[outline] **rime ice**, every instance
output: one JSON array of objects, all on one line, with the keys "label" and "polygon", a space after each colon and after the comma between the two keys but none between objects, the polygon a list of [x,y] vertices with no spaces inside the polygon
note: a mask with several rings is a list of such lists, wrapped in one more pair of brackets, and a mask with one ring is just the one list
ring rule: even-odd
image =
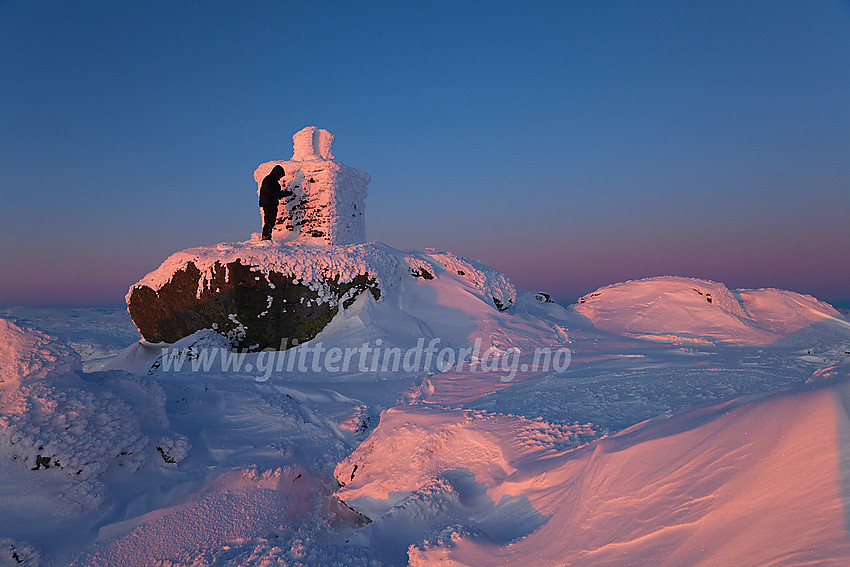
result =
[{"label": "rime ice", "polygon": [[275,165],[281,165],[287,173],[282,182],[292,195],[282,200],[279,206],[276,223],[272,236],[274,240],[312,244],[351,244],[365,242],[365,199],[370,176],[360,169],[348,166],[334,160],[332,149],[334,136],[328,131],[310,125],[293,135],[293,157],[287,161],[277,160],[260,164],[253,174],[258,186]]}]

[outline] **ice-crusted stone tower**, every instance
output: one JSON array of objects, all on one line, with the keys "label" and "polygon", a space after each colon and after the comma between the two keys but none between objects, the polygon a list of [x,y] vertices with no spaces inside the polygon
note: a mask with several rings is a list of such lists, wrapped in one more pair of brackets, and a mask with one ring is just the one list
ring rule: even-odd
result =
[{"label": "ice-crusted stone tower", "polygon": [[341,245],[365,242],[365,199],[370,176],[362,170],[335,161],[332,152],[334,137],[329,131],[308,125],[293,136],[293,155],[291,159],[266,162],[257,167],[253,175],[259,187],[263,179],[275,165],[281,165],[287,174],[281,181],[291,193],[279,204],[277,219],[272,235],[273,240],[317,244]]}]

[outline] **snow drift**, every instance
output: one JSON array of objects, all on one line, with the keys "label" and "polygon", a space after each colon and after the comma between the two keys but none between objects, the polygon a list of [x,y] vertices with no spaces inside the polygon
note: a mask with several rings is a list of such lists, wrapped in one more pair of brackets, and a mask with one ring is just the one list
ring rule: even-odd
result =
[{"label": "snow drift", "polygon": [[775,289],[741,290],[731,291],[723,284],[706,280],[678,277],[659,277],[619,283],[603,287],[579,299],[575,309],[590,319],[596,328],[637,338],[699,342],[720,342],[763,344],[775,342],[816,323],[825,323],[841,326],[848,325],[840,313],[830,305],[807,295]]},{"label": "snow drift", "polygon": [[[433,517],[430,542],[418,546],[407,538],[411,565],[686,565],[801,564],[842,565],[850,553],[850,539],[845,529],[850,447],[849,390],[846,383],[834,387],[767,396],[750,396],[668,418],[654,419],[579,448],[570,447],[581,440],[582,426],[566,427],[503,416],[460,414],[432,408],[390,409],[370,437],[337,470],[340,497],[375,521],[363,531],[376,538],[404,537],[399,523],[422,517]],[[498,524],[515,526],[514,536],[503,542],[487,526],[501,505],[525,501],[528,507],[516,506]],[[460,518],[450,507],[463,508],[462,503],[476,511]],[[465,471],[466,481],[457,483],[458,471]],[[489,504],[470,504],[472,496]]]}]

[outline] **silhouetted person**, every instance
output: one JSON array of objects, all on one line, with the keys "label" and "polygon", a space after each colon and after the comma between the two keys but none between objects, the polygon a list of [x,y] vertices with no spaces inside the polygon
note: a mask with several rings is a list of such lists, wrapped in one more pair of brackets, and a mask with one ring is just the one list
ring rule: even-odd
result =
[{"label": "silhouetted person", "polygon": [[263,217],[262,240],[271,240],[272,231],[276,221],[279,201],[284,195],[284,190],[281,185],[280,180],[286,175],[283,167],[279,165],[275,165],[267,176],[262,180],[259,196],[259,205],[263,210]]}]

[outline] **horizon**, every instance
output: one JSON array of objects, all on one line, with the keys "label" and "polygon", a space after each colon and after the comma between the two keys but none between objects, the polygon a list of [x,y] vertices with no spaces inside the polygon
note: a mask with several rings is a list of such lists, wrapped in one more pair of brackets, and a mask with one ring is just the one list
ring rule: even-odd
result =
[{"label": "horizon", "polygon": [[507,274],[519,288],[550,293],[558,303],[568,304],[604,285],[666,274],[718,281],[731,289],[772,287],[808,294],[846,310],[850,301],[850,125],[850,2],[751,2],[729,5],[653,2],[640,4],[488,3],[409,5],[378,2],[350,6],[320,1],[303,7],[149,3],[141,5],[0,2],[0,72],[11,79],[0,94],[6,113],[0,147],[3,195],[0,306],[109,307],[121,305],[129,287],[179,249],[247,239],[260,228],[253,171],[260,163],[291,157],[291,135],[310,124],[333,132],[336,160],[364,170],[372,177],[366,202],[366,238],[401,249],[437,248],[479,260]]}]

